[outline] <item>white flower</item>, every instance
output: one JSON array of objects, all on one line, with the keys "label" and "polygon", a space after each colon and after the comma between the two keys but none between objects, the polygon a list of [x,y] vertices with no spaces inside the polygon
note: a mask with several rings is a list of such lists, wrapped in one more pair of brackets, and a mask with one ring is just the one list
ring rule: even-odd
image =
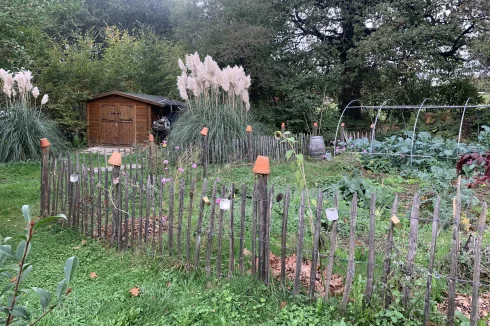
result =
[{"label": "white flower", "polygon": [[179,68],[183,71],[181,72],[186,72],[187,70],[187,69],[183,61],[179,58],[178,61]]},{"label": "white flower", "polygon": [[9,72],[3,69],[0,69],[0,79],[1,79],[3,80],[6,74],[7,75],[8,73]]},{"label": "white flower", "polygon": [[47,103],[49,99],[48,94],[44,94],[44,95],[41,101],[41,105],[43,105]]},{"label": "white flower", "polygon": [[38,87],[34,87],[32,90],[32,93],[33,97],[37,99],[40,94]]},{"label": "white flower", "polygon": [[15,97],[15,92],[13,89],[14,80],[13,75],[12,73],[6,73],[3,77],[3,91],[6,96],[10,98],[13,94]]},{"label": "white flower", "polygon": [[187,100],[188,100],[188,95],[186,90],[187,84],[187,79],[188,79],[187,75],[183,70],[181,76],[178,76],[177,79],[177,84],[179,92],[180,95],[182,99]]}]

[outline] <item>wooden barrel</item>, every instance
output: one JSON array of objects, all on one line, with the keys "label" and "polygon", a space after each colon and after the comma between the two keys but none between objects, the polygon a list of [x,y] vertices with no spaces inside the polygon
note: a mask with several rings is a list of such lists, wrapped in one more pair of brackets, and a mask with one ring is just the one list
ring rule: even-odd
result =
[{"label": "wooden barrel", "polygon": [[322,159],[325,153],[325,147],[324,140],[322,136],[311,136],[310,139],[309,147],[309,151],[311,158],[316,159]]}]

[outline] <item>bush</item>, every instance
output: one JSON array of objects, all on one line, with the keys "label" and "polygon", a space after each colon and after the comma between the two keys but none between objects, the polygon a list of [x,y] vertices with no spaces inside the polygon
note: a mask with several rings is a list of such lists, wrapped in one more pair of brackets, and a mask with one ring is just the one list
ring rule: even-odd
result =
[{"label": "bush", "polygon": [[40,158],[41,150],[39,144],[40,138],[48,138],[53,148],[57,150],[63,150],[65,147],[60,131],[56,123],[45,116],[42,112],[36,111],[20,103],[16,103],[7,109],[0,109],[0,112],[4,112],[0,119],[0,163],[18,161],[35,160]]}]

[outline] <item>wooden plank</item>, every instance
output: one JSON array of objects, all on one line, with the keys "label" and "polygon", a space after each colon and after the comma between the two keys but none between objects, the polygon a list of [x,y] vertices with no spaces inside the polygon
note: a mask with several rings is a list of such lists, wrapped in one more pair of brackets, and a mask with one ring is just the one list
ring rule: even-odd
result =
[{"label": "wooden plank", "polygon": [[209,225],[207,237],[206,258],[206,265],[205,267],[206,275],[209,276],[211,271],[211,263],[210,265],[211,257],[211,253],[213,240],[214,230],[214,221],[216,205],[216,188],[217,182],[216,179],[213,185],[211,204],[211,211],[209,221]]},{"label": "wooden plank", "polygon": [[112,197],[113,199],[112,206],[113,204],[112,227],[112,231],[110,245],[112,247],[116,239],[117,233],[117,228],[120,209],[119,205],[120,203],[119,197],[120,193],[120,184],[119,180],[120,174],[120,167],[116,166],[113,166],[112,171],[112,175],[113,193]]},{"label": "wooden plank", "polygon": [[[383,266],[382,289],[382,299],[384,304],[384,308],[387,310],[391,302],[391,294],[389,290],[387,285],[389,277],[391,273],[391,258],[393,246],[393,240],[394,224],[392,220],[390,220],[388,228],[387,243],[386,242],[385,257]],[[391,212],[392,216],[396,216],[398,209],[398,193],[395,197],[392,207],[392,211]]]},{"label": "wooden plank", "polygon": [[[139,245],[142,245],[144,240],[143,231],[143,224],[144,220],[143,213],[143,172],[141,169],[140,173],[139,190],[140,207],[139,208],[139,222],[138,239]],[[142,159],[141,156],[140,159]],[[143,163],[142,160],[141,163]]]},{"label": "wooden plank", "polygon": [[270,234],[272,215],[273,203],[274,191],[274,187],[272,184],[269,191],[267,206],[267,211],[265,223],[264,249],[264,280],[266,285],[269,285],[270,275]]},{"label": "wooden plank", "polygon": [[454,325],[454,314],[456,305],[455,300],[456,284],[456,280],[458,268],[459,248],[459,229],[461,210],[461,198],[460,194],[461,180],[461,174],[457,180],[457,195],[455,201],[455,213],[453,217],[453,231],[452,236],[451,255],[451,259],[450,276],[448,280],[448,302],[446,324],[448,326]]},{"label": "wooden plank", "polygon": [[435,250],[436,246],[438,223],[439,222],[440,204],[441,198],[438,196],[435,203],[433,216],[431,244],[430,248],[428,270],[427,283],[425,295],[424,306],[424,314],[423,321],[422,325],[426,325],[429,321],[429,315],[431,304],[430,300],[432,280],[433,276],[432,273],[433,273]]},{"label": "wooden plank", "polygon": [[293,295],[299,294],[299,284],[301,271],[302,261],[302,257],[304,238],[304,224],[305,202],[305,191],[306,190],[302,189],[300,203],[299,216],[298,229],[297,244],[296,257],[296,261],[295,276],[293,284]]},{"label": "wooden plank", "polygon": [[412,275],[414,260],[416,254],[418,234],[418,222],[419,216],[420,200],[419,193],[415,193],[413,201],[412,208],[410,219],[410,228],[408,250],[407,255],[407,259],[404,267],[405,277],[405,283],[403,286],[402,297],[403,295],[403,306],[406,312],[407,311],[410,298],[410,286]]},{"label": "wooden plank", "polygon": [[182,178],[180,183],[179,196],[179,205],[177,233],[177,247],[178,255],[180,256],[182,252],[182,246],[181,242],[182,230],[183,217],[184,205],[184,195],[185,183],[184,178]]},{"label": "wooden plank", "polygon": [[201,243],[202,227],[202,223],[203,219],[205,202],[204,203],[203,197],[206,196],[207,186],[207,180],[205,177],[203,181],[201,196],[200,199],[200,203],[199,214],[196,229],[196,242],[195,263],[196,269],[199,265],[200,247]]},{"label": "wooden plank", "polygon": [[[158,180],[159,187],[159,191],[158,212],[158,217],[157,217],[159,229],[158,236],[158,251],[159,255],[163,255],[163,231],[164,233],[163,226],[163,196],[164,186],[162,182]],[[160,180],[163,178],[161,175]],[[156,225],[156,220],[155,223]]]},{"label": "wooden plank", "polygon": [[[129,231],[129,226],[128,222],[129,214],[129,190],[131,186],[131,180],[127,170],[125,172],[122,179],[123,179],[124,183],[123,185],[124,189],[124,223],[125,227],[124,228],[124,232],[122,235],[122,245],[124,250],[127,250],[129,243],[128,234],[132,234]],[[124,150],[124,157],[126,157],[126,150]],[[128,170],[131,171],[131,165]],[[122,228],[120,232],[123,232]]]},{"label": "wooden plank", "polygon": [[148,240],[149,224],[150,217],[151,201],[151,190],[150,192],[151,184],[150,178],[148,175],[146,183],[146,212],[145,217],[144,236],[144,243],[146,244]]},{"label": "wooden plank", "polygon": [[244,247],[245,226],[246,204],[246,194],[247,188],[245,182],[242,186],[241,195],[241,206],[240,233],[239,254],[239,267],[240,273],[244,274],[244,253],[243,255]]},{"label": "wooden plank", "polygon": [[190,262],[190,253],[191,235],[191,231],[193,207],[194,196],[196,185],[196,180],[194,176],[192,176],[190,189],[189,192],[189,207],[188,211],[187,230],[187,248],[186,246],[187,251],[186,260],[189,265]]},{"label": "wooden plank", "polygon": [[173,239],[174,217],[174,185],[173,178],[170,178],[169,183],[169,204],[168,225],[168,239],[169,253],[171,257],[173,254]]},{"label": "wooden plank", "polygon": [[[330,291],[330,283],[333,271],[333,267],[335,255],[336,246],[337,242],[337,220],[332,221],[329,253],[329,257],[327,265],[327,269],[325,279],[325,292],[324,301],[328,300],[328,296]],[[338,194],[337,190],[334,194],[333,201],[334,208],[338,210]]]},{"label": "wooden plank", "polygon": [[319,243],[321,227],[321,222],[323,211],[323,194],[322,189],[318,189],[317,201],[316,212],[316,219],[314,228],[313,243],[313,250],[312,254],[310,275],[309,290],[309,296],[311,302],[314,298],[316,279],[317,269],[319,257]]},{"label": "wooden plank", "polygon": [[482,242],[484,233],[484,229],[486,220],[487,206],[486,201],[482,205],[482,210],[480,218],[478,224],[478,231],[475,247],[475,253],[473,273],[472,294],[472,302],[470,320],[470,326],[476,326],[478,322],[478,308],[480,280],[480,273],[481,265],[480,267],[481,260]]},{"label": "wooden plank", "polygon": [[[221,276],[221,264],[222,246],[223,226],[224,210],[220,209],[219,217],[218,232],[218,248],[217,252],[216,271],[216,275],[219,279]],[[225,190],[225,185],[222,185],[221,194],[220,192],[220,197],[221,201],[224,198],[226,189]]]},{"label": "wooden plank", "polygon": [[257,211],[259,231],[259,237],[258,274],[260,280],[265,281],[266,275],[266,250],[267,252],[266,245],[267,222],[268,208],[268,202],[267,183],[268,175],[257,174]]},{"label": "wooden plank", "polygon": [[90,237],[94,238],[94,224],[95,204],[96,204],[95,197],[95,188],[94,183],[95,175],[93,170],[92,153],[90,153],[89,156],[89,168],[90,174],[89,172],[90,180],[90,206],[91,210],[90,214]]},{"label": "wooden plank", "polygon": [[101,170],[100,159],[100,155],[101,154],[97,153],[97,173],[98,181],[97,186],[98,190],[97,213],[97,238],[99,239],[101,238],[102,222],[102,190],[103,192],[102,183]]},{"label": "wooden plank", "polygon": [[130,157],[130,173],[131,195],[131,229],[130,234],[131,240],[130,244],[131,246],[131,250],[134,251],[135,241],[135,225],[136,205],[135,200],[137,188],[136,181],[137,181],[137,177],[135,173],[133,173],[133,157],[132,152],[131,150]]},{"label": "wooden plank", "polygon": [[371,196],[370,209],[370,224],[368,244],[369,247],[367,272],[366,281],[366,286],[365,291],[364,298],[366,305],[370,305],[371,301],[373,289],[374,278],[375,250],[374,246],[375,236],[375,224],[376,202],[376,193],[373,192]]},{"label": "wooden plank", "polygon": [[282,221],[281,240],[281,273],[280,280],[284,287],[286,280],[285,266],[286,264],[287,244],[287,227],[289,207],[290,195],[290,190],[289,185],[286,190],[284,198],[283,217]]},{"label": "wooden plank", "polygon": [[104,186],[105,192],[104,190],[105,204],[105,237],[106,241],[109,241],[109,211],[110,200],[109,195],[109,179],[108,164],[107,162],[108,160],[106,151],[104,150],[105,171],[105,182]]},{"label": "wooden plank", "polygon": [[229,256],[228,273],[229,278],[233,275],[234,271],[235,264],[234,237],[234,197],[235,187],[234,183],[232,183],[231,188],[231,194],[230,201],[231,199],[230,208],[230,220],[229,241]]},{"label": "wooden plank", "polygon": [[355,263],[354,259],[355,255],[355,250],[356,228],[357,206],[357,193],[358,192],[354,193],[351,205],[350,228],[349,244],[348,263],[348,267],[343,296],[341,306],[341,310],[344,314],[346,310],[347,303],[351,289],[354,277],[355,269]]}]

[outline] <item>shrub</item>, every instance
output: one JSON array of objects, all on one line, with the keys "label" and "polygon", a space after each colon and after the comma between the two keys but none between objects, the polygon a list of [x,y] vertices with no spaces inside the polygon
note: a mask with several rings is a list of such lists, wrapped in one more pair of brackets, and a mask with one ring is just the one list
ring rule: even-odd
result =
[{"label": "shrub", "polygon": [[40,94],[38,88],[33,86],[31,82],[32,76],[29,71],[22,71],[15,74],[0,69],[0,79],[2,82],[2,89],[5,96],[5,102],[0,108],[0,162],[22,161],[40,158],[40,151],[39,139],[47,137],[55,149],[62,150],[64,146],[60,131],[56,123],[47,118],[42,111],[43,106],[47,103],[49,95],[45,94],[37,106],[37,99]]}]

